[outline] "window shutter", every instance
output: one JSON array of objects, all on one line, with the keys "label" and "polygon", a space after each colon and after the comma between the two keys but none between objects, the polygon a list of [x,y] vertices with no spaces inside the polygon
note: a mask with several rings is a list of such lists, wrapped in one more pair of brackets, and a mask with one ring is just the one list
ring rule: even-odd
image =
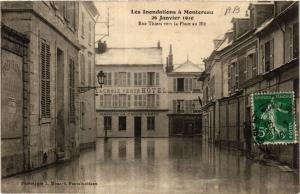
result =
[{"label": "window shutter", "polygon": [[157,72],[156,75],[156,85],[159,86],[159,72]]},{"label": "window shutter", "polygon": [[174,78],[173,81],[173,89],[175,93],[177,90],[177,78]]},{"label": "window shutter", "polygon": [[134,95],[134,107],[137,107],[137,95]]},{"label": "window shutter", "polygon": [[114,85],[117,86],[118,86],[118,73],[116,71],[114,74]]},{"label": "window shutter", "polygon": [[256,76],[258,74],[257,69],[257,55],[256,51],[253,55],[253,59],[252,64],[253,64],[252,71],[253,69],[252,77]]},{"label": "window shutter", "polygon": [[131,95],[127,95],[127,106],[130,107],[131,105]]},{"label": "window shutter", "polygon": [[147,80],[147,74],[148,73],[144,72],[142,74],[142,85],[145,85],[143,86],[148,85]]},{"label": "window shutter", "polygon": [[100,100],[100,107],[103,107],[103,103],[104,99],[102,98],[105,96],[101,95],[99,96]]},{"label": "window shutter", "polygon": [[265,58],[264,54],[265,56],[264,45],[263,43],[261,46],[261,58],[260,56],[261,60],[261,69],[262,73],[265,72]]},{"label": "window shutter", "polygon": [[156,107],[158,108],[160,106],[159,95],[156,95]]},{"label": "window shutter", "polygon": [[131,73],[129,71],[127,74],[127,86],[130,86],[131,84]]},{"label": "window shutter", "polygon": [[274,38],[272,38],[270,42],[270,69],[271,71],[274,67]]},{"label": "window shutter", "polygon": [[70,122],[75,122],[75,84],[74,73],[75,71],[74,62],[71,58],[69,61],[69,93],[70,91],[69,96],[70,105],[69,109],[70,113],[69,111]]},{"label": "window shutter", "polygon": [[173,112],[176,113],[177,112],[176,107],[176,100],[173,100]]},{"label": "window shutter", "polygon": [[50,46],[44,41],[42,41],[41,44],[40,52],[40,56],[41,82],[41,114],[42,118],[50,118],[50,103],[51,105],[50,98]]},{"label": "window shutter", "polygon": [[184,78],[184,90],[185,92],[188,91],[188,79],[186,78]]},{"label": "window shutter", "polygon": [[137,86],[137,73],[134,73],[134,86]]},{"label": "window shutter", "polygon": [[189,91],[193,91],[192,90],[193,79],[191,78],[189,78]]}]

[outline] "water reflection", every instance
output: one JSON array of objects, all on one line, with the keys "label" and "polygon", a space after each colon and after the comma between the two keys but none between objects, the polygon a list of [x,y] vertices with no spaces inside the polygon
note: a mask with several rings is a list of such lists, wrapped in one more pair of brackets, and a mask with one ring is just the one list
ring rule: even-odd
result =
[{"label": "water reflection", "polygon": [[[66,163],[58,164],[30,173],[20,175],[2,180],[2,192],[35,192],[39,193],[48,192],[64,193],[62,192],[77,193],[144,193],[148,192],[155,193],[211,193],[215,194],[222,193],[297,193],[299,188],[297,175],[280,171],[279,168],[267,166],[245,159],[245,157],[237,151],[219,148],[202,141],[198,138],[150,138],[146,139],[118,138],[111,138],[106,141],[103,139],[97,139],[96,149],[83,151],[80,157]],[[72,185],[68,182],[77,183],[96,183],[97,185]],[[25,185],[21,182],[34,183],[43,183],[43,185]]]}]

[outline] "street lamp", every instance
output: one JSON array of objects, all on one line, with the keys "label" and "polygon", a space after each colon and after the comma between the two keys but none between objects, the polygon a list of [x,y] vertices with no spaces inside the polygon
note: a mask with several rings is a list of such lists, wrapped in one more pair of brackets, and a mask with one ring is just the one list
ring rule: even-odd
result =
[{"label": "street lamp", "polygon": [[98,84],[100,85],[100,88],[102,88],[102,86],[104,83],[104,78],[106,77],[102,70],[98,72],[97,77]]},{"label": "street lamp", "polygon": [[[106,77],[102,70],[98,72],[97,77],[98,84],[100,85],[100,88],[102,88],[102,86],[104,83],[104,78]],[[105,133],[104,141],[107,141],[108,137],[107,136],[107,128],[104,129]]]}]

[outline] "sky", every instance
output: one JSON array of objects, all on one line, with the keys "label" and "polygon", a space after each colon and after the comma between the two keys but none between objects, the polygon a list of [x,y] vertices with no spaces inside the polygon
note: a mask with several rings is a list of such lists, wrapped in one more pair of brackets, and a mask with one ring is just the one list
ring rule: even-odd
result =
[{"label": "sky", "polygon": [[[166,64],[166,57],[169,51],[169,45],[172,44],[174,63],[179,64],[184,63],[188,57],[191,62],[198,64],[202,64],[203,58],[208,57],[213,49],[213,39],[228,31],[232,26],[231,21],[233,17],[244,17],[249,4],[249,2],[227,1],[196,1],[172,1],[167,1],[115,1],[111,2],[103,1],[97,1],[95,4],[100,14],[97,22],[106,22],[108,9],[109,7],[109,20],[110,22],[109,35],[103,38],[111,48],[146,47],[155,47],[159,39],[163,52],[163,63]],[[157,16],[159,20],[160,15],[169,17],[172,16],[194,16],[193,20],[184,22],[194,22],[198,24],[205,21],[206,26],[148,26],[144,26],[138,25],[139,21],[148,23],[152,18],[152,16]],[[145,10],[149,11],[162,10],[176,11],[176,14],[132,14],[132,11],[141,11]],[[102,23],[96,23],[96,40],[99,40],[103,36],[98,34],[107,34],[107,27]],[[178,14],[178,10],[203,11],[213,11],[213,14],[190,14],[188,15]],[[179,21],[183,21],[181,17]],[[227,14],[225,14],[227,9]]]}]

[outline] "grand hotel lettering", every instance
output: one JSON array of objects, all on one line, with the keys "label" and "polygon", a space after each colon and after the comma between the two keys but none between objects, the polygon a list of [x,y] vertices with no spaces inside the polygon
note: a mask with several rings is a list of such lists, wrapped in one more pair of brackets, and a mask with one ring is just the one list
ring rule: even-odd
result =
[{"label": "grand hotel lettering", "polygon": [[98,88],[97,93],[104,94],[154,94],[167,93],[167,90],[165,88],[155,87],[143,87],[141,88],[107,88],[99,89]]}]

